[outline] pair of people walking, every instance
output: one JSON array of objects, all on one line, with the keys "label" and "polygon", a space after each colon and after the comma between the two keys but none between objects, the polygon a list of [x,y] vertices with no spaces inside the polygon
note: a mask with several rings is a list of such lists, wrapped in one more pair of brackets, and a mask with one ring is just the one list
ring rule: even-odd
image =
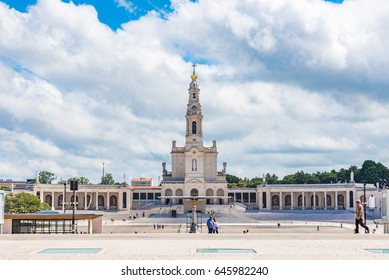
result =
[{"label": "pair of people walking", "polygon": [[218,234],[219,229],[219,225],[217,221],[216,217],[213,217],[211,215],[207,221],[208,233],[210,234],[214,233]]}]

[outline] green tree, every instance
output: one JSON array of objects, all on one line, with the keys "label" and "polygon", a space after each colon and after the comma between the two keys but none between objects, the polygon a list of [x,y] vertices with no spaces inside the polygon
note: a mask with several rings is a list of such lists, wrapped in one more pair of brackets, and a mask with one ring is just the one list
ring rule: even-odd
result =
[{"label": "green tree", "polygon": [[337,172],[337,176],[339,181],[345,183],[343,182],[347,182],[351,179],[350,178],[351,169],[346,169],[342,168]]},{"label": "green tree", "polygon": [[22,192],[17,194],[11,193],[6,196],[5,203],[5,213],[9,214],[30,213],[34,213],[43,210],[47,210],[51,207],[46,203],[42,203],[38,197],[29,193]]},{"label": "green tree", "polygon": [[79,184],[84,185],[86,185],[90,184],[90,180],[88,178],[81,176],[83,177],[79,177]]},{"label": "green tree", "polygon": [[317,176],[310,174],[306,174],[306,183],[309,184],[319,184],[320,182],[320,178],[317,177]]},{"label": "green tree", "polygon": [[233,175],[227,174],[226,173],[226,177],[227,183],[238,183],[241,179],[238,177]]},{"label": "green tree", "polygon": [[319,179],[319,183],[327,184],[336,183],[338,182],[338,175],[336,171],[334,170],[330,172],[323,172],[318,175]]},{"label": "green tree", "polygon": [[250,179],[248,183],[248,187],[250,188],[254,188],[258,186],[258,185],[262,185],[263,181],[262,178],[257,177],[253,177],[255,178]]},{"label": "green tree", "polygon": [[0,186],[0,190],[9,191],[13,190],[12,189],[10,186]]},{"label": "green tree", "polygon": [[78,184],[81,185],[88,185],[90,183],[88,178],[84,177],[78,177],[80,178],[74,177],[73,178],[69,178],[67,182],[67,184],[69,184],[70,186],[71,181],[78,181]]},{"label": "green tree", "polygon": [[358,175],[359,182],[365,183],[369,183],[374,184],[384,179],[388,181],[389,179],[389,169],[382,164],[381,163],[377,163],[371,160],[366,160],[363,164]]},{"label": "green tree", "polygon": [[279,182],[282,184],[295,184],[296,182],[295,175],[287,175]]},{"label": "green tree", "polygon": [[40,171],[38,176],[39,178],[39,183],[44,184],[51,184],[53,180],[57,179],[56,178],[56,175],[53,173],[46,171]]},{"label": "green tree", "polygon": [[111,173],[108,173],[103,176],[105,177],[102,177],[102,179],[101,184],[106,185],[111,185],[115,184],[115,182]]},{"label": "green tree", "polygon": [[268,172],[265,177],[265,180],[267,184],[277,184],[278,182],[278,178],[275,174],[271,175]]}]

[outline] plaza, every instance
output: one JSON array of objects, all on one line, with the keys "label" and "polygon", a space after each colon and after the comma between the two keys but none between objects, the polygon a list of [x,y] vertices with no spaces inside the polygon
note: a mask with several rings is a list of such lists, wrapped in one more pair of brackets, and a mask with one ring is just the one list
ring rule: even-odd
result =
[{"label": "plaza", "polygon": [[[353,234],[354,213],[346,211],[332,211],[328,210],[321,213],[301,213],[301,211],[291,211],[285,213],[274,211],[216,215],[220,223],[220,234],[208,234],[205,225],[207,214],[202,218],[203,229],[194,234],[187,233],[185,229],[185,215],[178,215],[176,219],[164,213],[152,215],[129,220],[125,218],[129,214],[125,212],[107,212],[104,216],[102,234],[34,234],[2,235],[0,241],[0,260],[144,260],[202,260],[206,259],[269,260],[389,260],[389,254],[373,253],[369,249],[389,249],[389,240],[381,224],[374,234]],[[218,253],[198,253],[197,249],[252,249],[256,253],[244,254]],[[99,249],[97,253],[59,252],[52,254],[42,254],[41,252],[51,248],[74,249]],[[371,228],[375,228],[373,221],[369,219],[368,224]],[[164,225],[163,229],[153,227],[156,225]],[[79,232],[82,232],[82,224],[79,224]]]}]

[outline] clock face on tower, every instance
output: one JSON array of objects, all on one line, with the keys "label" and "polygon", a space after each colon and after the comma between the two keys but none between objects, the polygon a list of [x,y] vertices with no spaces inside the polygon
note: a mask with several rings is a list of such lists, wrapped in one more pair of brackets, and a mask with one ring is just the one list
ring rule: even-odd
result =
[{"label": "clock face on tower", "polygon": [[192,106],[192,109],[191,107],[192,111],[196,111],[197,109],[197,107],[196,106]]}]

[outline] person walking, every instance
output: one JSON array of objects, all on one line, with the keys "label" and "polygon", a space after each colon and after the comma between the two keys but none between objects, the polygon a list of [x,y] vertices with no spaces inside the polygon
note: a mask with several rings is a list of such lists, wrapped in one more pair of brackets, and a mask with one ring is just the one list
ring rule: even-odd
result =
[{"label": "person walking", "polygon": [[215,216],[213,219],[213,231],[211,232],[218,234],[219,226],[218,222],[217,221]]},{"label": "person walking", "polygon": [[213,229],[213,221],[212,216],[209,216],[209,219],[207,221],[208,233],[212,233]]},{"label": "person walking", "polygon": [[370,233],[370,229],[364,223],[364,210],[360,200],[358,200],[360,199],[356,200],[356,211],[355,228],[354,232],[355,234],[359,233],[359,225],[364,228],[367,233]]},{"label": "person walking", "polygon": [[210,235],[213,231],[214,222],[213,221],[212,217],[211,215],[207,221],[208,233],[210,233]]}]

